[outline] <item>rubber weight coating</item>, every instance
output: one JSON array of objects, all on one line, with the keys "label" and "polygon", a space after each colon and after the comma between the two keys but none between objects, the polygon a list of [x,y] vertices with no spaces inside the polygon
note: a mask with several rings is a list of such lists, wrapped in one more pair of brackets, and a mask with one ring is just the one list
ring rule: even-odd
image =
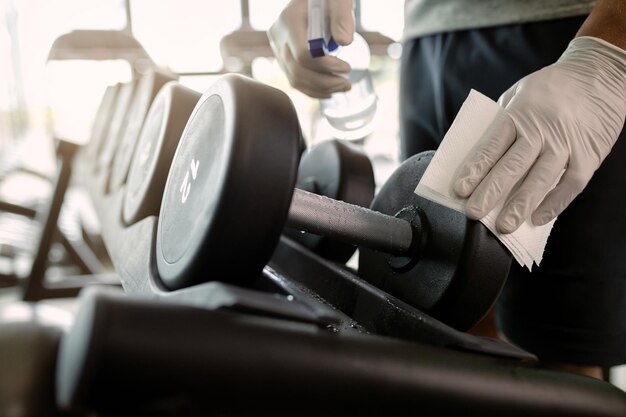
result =
[{"label": "rubber weight coating", "polygon": [[203,94],[188,121],[177,149],[167,179],[158,224],[155,255],[158,274],[166,287],[173,290],[212,280],[246,284],[256,279],[271,256],[285,224],[296,179],[300,152],[300,129],[296,112],[290,100],[283,92],[242,76],[232,74],[221,77]]},{"label": "rubber weight coating", "polygon": [[95,171],[101,173],[109,178],[110,172],[117,147],[126,130],[129,119],[129,114],[134,96],[137,89],[138,81],[135,80],[121,85],[115,101],[114,110],[110,123],[107,134],[96,153],[97,159],[95,166]]},{"label": "rubber weight coating", "polygon": [[421,251],[419,258],[402,270],[396,267],[398,259],[360,246],[359,275],[367,281],[437,319],[459,330],[467,330],[479,321],[488,311],[496,300],[506,280],[512,257],[498,240],[479,222],[468,220],[463,214],[435,203],[416,195],[414,190],[435,152],[424,152],[408,159],[393,173],[374,199],[371,209],[393,216],[407,207],[419,207],[425,219],[427,232],[425,247]]},{"label": "rubber weight coating", "polygon": [[117,100],[117,97],[122,84],[118,83],[107,87],[97,111],[93,124],[89,141],[83,150],[85,157],[80,159],[90,160],[94,160],[104,140],[107,136],[112,117],[115,111],[115,104]]},{"label": "rubber weight coating", "polygon": [[182,85],[175,81],[169,81],[159,92],[155,98],[144,123],[130,167],[125,193],[123,209],[123,220],[128,225],[148,216],[158,216],[168,172],[177,146],[187,121],[201,94]]},{"label": "rubber weight coating", "polygon": [[124,133],[116,150],[108,186],[110,190],[114,190],[120,187],[126,182],[131,162],[134,154],[141,130],[150,107],[159,91],[167,82],[174,80],[173,76],[154,70],[153,70],[142,76],[140,80],[130,110],[129,119]]}]

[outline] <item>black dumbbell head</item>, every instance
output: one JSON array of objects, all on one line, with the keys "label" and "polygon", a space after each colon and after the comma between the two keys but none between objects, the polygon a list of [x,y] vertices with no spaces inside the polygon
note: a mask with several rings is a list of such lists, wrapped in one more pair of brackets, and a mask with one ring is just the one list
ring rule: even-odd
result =
[{"label": "black dumbbell head", "polygon": [[182,85],[175,81],[171,81],[162,88],[156,97],[148,113],[138,141],[137,148],[132,160],[125,192],[123,211],[124,222],[128,225],[148,216],[158,215],[169,168],[184,128],[191,113],[201,94]]},{"label": "black dumbbell head", "polygon": [[425,245],[414,259],[402,259],[361,247],[359,259],[359,274],[362,278],[433,317],[461,330],[468,330],[486,314],[497,298],[506,280],[511,261],[511,255],[493,235],[480,222],[468,220],[464,214],[445,207],[416,195],[414,191],[435,152],[424,152],[408,159],[396,170],[381,189],[372,204],[371,209],[394,216],[404,209],[402,216],[413,213],[417,214],[418,210],[410,211],[406,208],[418,208],[421,213],[420,226],[425,234]]},{"label": "black dumbbell head", "polygon": [[164,285],[171,290],[213,280],[245,284],[256,279],[271,256],[286,221],[296,179],[300,152],[300,129],[297,116],[290,99],[281,91],[239,75],[226,75],[214,83],[199,100],[186,126],[170,169],[161,206],[156,241],[156,262],[159,275]]}]

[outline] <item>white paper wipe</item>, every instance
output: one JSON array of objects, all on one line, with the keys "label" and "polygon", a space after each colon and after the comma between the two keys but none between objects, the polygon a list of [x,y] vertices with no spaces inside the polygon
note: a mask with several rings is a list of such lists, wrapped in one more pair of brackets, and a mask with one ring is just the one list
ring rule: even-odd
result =
[{"label": "white paper wipe", "polygon": [[[473,89],[468,96],[421,179],[415,191],[418,195],[448,207],[464,213],[466,200],[457,197],[453,190],[453,181],[459,168],[468,155],[476,146],[487,128],[502,109],[499,105],[487,97]],[[485,217],[481,221],[511,252],[520,265],[532,268],[533,262],[539,266],[554,221],[542,226],[534,226],[528,221],[524,222],[519,229],[510,234],[501,234],[496,231],[495,222],[503,206],[503,201]]]}]

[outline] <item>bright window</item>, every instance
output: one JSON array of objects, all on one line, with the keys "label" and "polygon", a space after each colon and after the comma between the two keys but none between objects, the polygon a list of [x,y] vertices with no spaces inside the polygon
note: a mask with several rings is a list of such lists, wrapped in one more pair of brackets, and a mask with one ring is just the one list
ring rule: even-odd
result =
[{"label": "bright window", "polygon": [[158,65],[166,66],[177,72],[219,71],[222,67],[222,61],[219,48],[219,41],[226,34],[236,29],[241,23],[239,1],[193,0],[131,0],[131,13],[135,37],[140,41]]}]

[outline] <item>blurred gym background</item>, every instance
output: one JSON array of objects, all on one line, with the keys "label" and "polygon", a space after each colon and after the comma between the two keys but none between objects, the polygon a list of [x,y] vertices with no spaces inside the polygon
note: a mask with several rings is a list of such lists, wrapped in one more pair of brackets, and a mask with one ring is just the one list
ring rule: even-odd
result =
[{"label": "blurred gym background", "polygon": [[[54,40],[61,35],[77,29],[100,30],[129,30],[144,48],[156,65],[179,74],[181,83],[201,92],[220,74],[226,72],[249,72],[257,79],[287,91],[298,109],[304,135],[310,144],[330,137],[328,126],[319,118],[317,102],[292,89],[265,45],[259,45],[259,40],[286,4],[286,0],[215,1],[185,0],[167,0],[156,2],[148,0],[66,0],[51,2],[43,0],[3,0],[0,11],[2,26],[0,33],[0,70],[0,149],[4,156],[10,148],[13,155],[19,147],[28,157],[28,164],[42,171],[50,170],[53,162],[49,138],[51,134],[83,143],[88,137],[93,116],[106,85],[130,80],[132,73],[129,63],[123,60],[56,59],[50,53]],[[366,149],[384,165],[378,172],[377,182],[382,182],[397,160],[397,71],[401,49],[399,42],[402,30],[403,0],[362,0],[358,11],[362,30],[380,33],[382,45],[374,46],[371,70],[380,104],[376,131],[365,143]],[[225,47],[231,51],[220,50],[220,42],[227,34],[237,34],[237,30],[251,32],[253,36],[232,37]],[[239,57],[223,55],[243,51]]]},{"label": "blurred gym background", "polygon": [[[87,141],[95,112],[107,85],[129,81],[138,71],[154,65],[179,74],[181,83],[200,92],[204,91],[218,75],[228,72],[240,72],[286,91],[296,105],[305,138],[309,145],[331,138],[329,126],[319,115],[318,102],[292,89],[272,56],[264,34],[288,0],[251,0],[229,1],[203,0],[0,0],[0,199],[24,205],[46,198],[50,193],[49,177],[55,172],[55,153],[53,137],[61,137],[81,144]],[[357,5],[357,23],[359,31],[368,33],[373,55],[370,68],[379,100],[376,130],[361,143],[373,162],[377,185],[382,184],[398,164],[398,73],[404,0],[361,0]],[[26,274],[31,261],[25,249],[23,257],[16,249],[16,239],[28,242],[28,229],[11,214],[3,213],[0,217],[0,274],[10,271]],[[124,51],[118,56],[105,49],[91,48],[92,55],[79,56],[80,42],[97,44],[113,32],[123,33],[145,50],[145,59],[123,59]],[[77,32],[71,40],[61,36],[76,30],[102,31],[102,38],[81,38]],[[613,370],[613,381],[626,390],[626,367]],[[0,302],[15,298],[9,287],[0,292]]]}]

